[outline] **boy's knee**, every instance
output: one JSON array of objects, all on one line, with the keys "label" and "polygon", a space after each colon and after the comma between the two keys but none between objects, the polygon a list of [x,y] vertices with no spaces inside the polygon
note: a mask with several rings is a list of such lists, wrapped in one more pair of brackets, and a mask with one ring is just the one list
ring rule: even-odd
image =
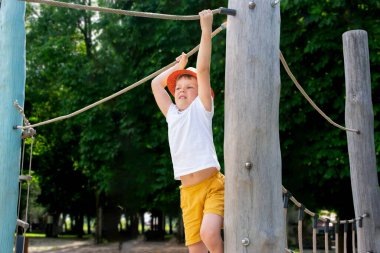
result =
[{"label": "boy's knee", "polygon": [[202,241],[208,246],[217,243],[221,240],[220,230],[214,229],[201,229],[200,234]]}]

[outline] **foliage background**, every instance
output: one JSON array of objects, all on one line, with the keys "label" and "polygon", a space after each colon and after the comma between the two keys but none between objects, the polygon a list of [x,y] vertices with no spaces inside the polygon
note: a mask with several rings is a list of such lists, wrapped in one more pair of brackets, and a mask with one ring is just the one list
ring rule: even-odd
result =
[{"label": "foliage background", "polygon": [[[34,171],[41,192],[36,200],[51,213],[94,216],[97,201],[108,207],[122,207],[123,212],[131,215],[148,210],[160,210],[169,215],[178,215],[179,210],[178,183],[173,178],[165,120],[155,104],[150,88],[150,83],[146,83],[124,95],[71,119],[38,128],[37,143],[34,153]],[[28,4],[26,20],[27,30],[27,61],[26,110],[31,122],[38,122],[69,113],[90,104],[131,84],[173,61],[182,51],[187,52],[199,42],[200,29],[197,21],[169,21],[146,19]],[[380,100],[380,3],[374,0],[362,1],[338,1],[282,0],[281,5],[281,49],[292,70],[307,92],[332,119],[343,124],[345,95],[343,57],[341,36],[346,31],[353,29],[363,29],[368,32],[375,125],[376,156],[379,161],[380,143],[379,123]],[[354,217],[347,150],[346,134],[325,122],[297,91],[283,70],[280,112],[280,131],[283,166],[283,184],[303,203],[312,210],[328,209],[337,211],[342,219]],[[127,0],[121,1],[98,0],[98,6],[152,12],[179,14],[194,14],[206,8],[212,9],[228,5],[227,1],[162,0],[142,1]],[[225,46],[225,32],[213,39],[212,83],[215,94],[214,139],[220,162],[223,164]],[[75,0],[74,2],[95,6],[95,0]],[[224,21],[225,17],[216,16],[214,20],[215,28]],[[189,65],[195,65],[195,58],[191,58]]]}]

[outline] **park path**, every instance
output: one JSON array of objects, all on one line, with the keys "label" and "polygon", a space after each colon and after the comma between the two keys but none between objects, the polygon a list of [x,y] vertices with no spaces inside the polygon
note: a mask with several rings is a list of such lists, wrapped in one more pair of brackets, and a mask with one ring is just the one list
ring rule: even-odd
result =
[{"label": "park path", "polygon": [[[141,239],[132,240],[121,243],[122,244],[116,242],[99,245],[95,245],[92,240],[66,239],[40,238],[31,238],[29,242],[29,253],[186,253],[188,252],[186,248],[183,244],[179,244],[174,240],[162,242],[148,242]],[[304,250],[304,253],[311,253],[311,250]],[[324,252],[324,250],[320,250],[320,252]],[[332,253],[335,251],[331,250],[330,252]]]},{"label": "park path", "polygon": [[92,240],[65,239],[43,238],[30,238],[28,250],[29,253],[187,253],[187,249],[183,244],[179,244],[174,240],[163,242],[147,242],[141,239],[132,240],[121,243],[116,242],[99,245],[95,245]]}]

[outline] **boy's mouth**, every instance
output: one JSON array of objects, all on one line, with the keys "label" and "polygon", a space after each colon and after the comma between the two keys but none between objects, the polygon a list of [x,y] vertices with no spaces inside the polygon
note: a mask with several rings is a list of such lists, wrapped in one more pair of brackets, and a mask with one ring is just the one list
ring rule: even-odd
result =
[{"label": "boy's mouth", "polygon": [[186,96],[182,95],[178,97],[180,98],[178,99],[186,99]]}]

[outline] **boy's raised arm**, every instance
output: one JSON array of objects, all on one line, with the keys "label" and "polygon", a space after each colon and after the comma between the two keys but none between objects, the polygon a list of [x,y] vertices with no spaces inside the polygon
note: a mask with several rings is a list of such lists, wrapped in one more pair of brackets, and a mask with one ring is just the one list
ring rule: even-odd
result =
[{"label": "boy's raised arm", "polygon": [[164,115],[166,117],[169,108],[172,103],[170,96],[165,89],[167,85],[167,77],[173,72],[177,70],[184,69],[188,61],[187,56],[185,53],[181,53],[183,54],[177,58],[177,64],[162,73],[153,79],[151,83],[152,91],[157,104],[161,111]]},{"label": "boy's raised arm", "polygon": [[211,38],[213,18],[212,10],[205,10],[199,13],[200,17],[200,24],[202,32],[201,37],[200,46],[197,59],[197,63],[196,67],[197,71],[198,87],[198,94],[204,106],[207,111],[212,111],[211,91],[210,76],[211,52],[212,48]]}]

